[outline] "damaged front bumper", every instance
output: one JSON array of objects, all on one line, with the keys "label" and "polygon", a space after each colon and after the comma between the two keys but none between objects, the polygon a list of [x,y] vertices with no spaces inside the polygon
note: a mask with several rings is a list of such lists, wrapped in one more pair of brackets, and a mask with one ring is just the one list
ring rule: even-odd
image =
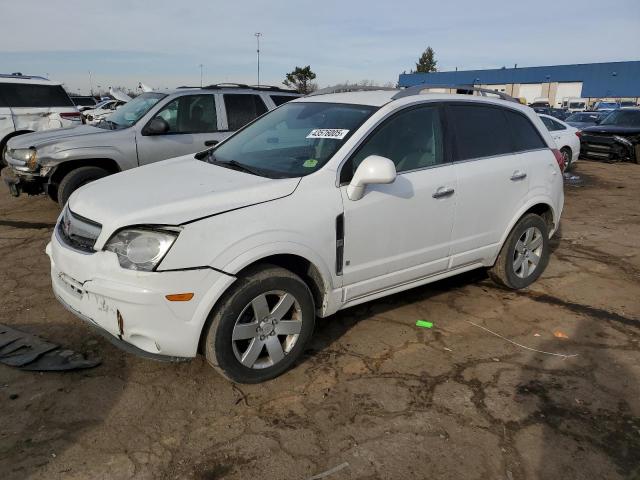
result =
[{"label": "damaged front bumper", "polygon": [[[205,299],[212,289],[225,274],[209,269],[163,272],[142,272],[123,269],[112,252],[81,253],[62,245],[55,234],[46,249],[51,261],[51,277],[53,290],[56,297],[66,308],[108,337],[116,345],[128,351],[145,357],[173,361],[181,361],[193,357],[197,354],[201,331],[210,309]],[[167,294],[194,292],[192,301],[172,302],[166,299]]]},{"label": "damaged front bumper", "polygon": [[609,161],[622,161],[640,163],[640,143],[620,135],[596,135],[584,132],[581,137],[581,156],[589,159]]},{"label": "damaged front bumper", "polygon": [[11,195],[17,197],[22,193],[25,193],[31,195],[35,195],[46,192],[47,179],[36,175],[17,175],[10,166],[6,168],[2,169],[1,173],[2,179],[9,189]]}]

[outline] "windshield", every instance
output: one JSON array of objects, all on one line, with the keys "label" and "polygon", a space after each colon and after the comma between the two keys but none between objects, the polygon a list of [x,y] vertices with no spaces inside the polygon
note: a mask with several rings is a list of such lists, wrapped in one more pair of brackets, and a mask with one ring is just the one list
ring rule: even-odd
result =
[{"label": "windshield", "polygon": [[585,107],[585,103],[581,102],[572,102],[570,103],[569,104],[569,108],[583,108]]},{"label": "windshield", "polygon": [[97,126],[101,128],[114,129],[120,129],[129,127],[133,125],[153,107],[158,101],[166,96],[165,94],[155,93],[145,93],[138,96],[122,106],[107,117],[101,122]]},{"label": "windshield", "polygon": [[636,127],[640,126],[640,110],[616,110],[604,118],[600,125],[612,125],[619,126]]},{"label": "windshield", "polygon": [[307,175],[320,169],[377,108],[370,106],[316,102],[297,102],[286,104],[267,114],[237,133],[211,152],[208,161],[226,164],[231,168],[248,171],[255,174],[275,178],[298,177]]},{"label": "windshield", "polygon": [[609,109],[613,109],[618,108],[618,104],[613,102],[600,102],[597,107],[599,109],[605,109],[605,108]]}]

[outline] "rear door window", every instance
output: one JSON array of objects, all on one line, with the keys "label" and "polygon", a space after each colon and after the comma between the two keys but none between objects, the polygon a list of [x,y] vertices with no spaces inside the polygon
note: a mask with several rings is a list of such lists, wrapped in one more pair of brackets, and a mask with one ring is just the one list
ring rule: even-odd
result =
[{"label": "rear door window", "polygon": [[73,103],[61,85],[44,85],[13,83],[0,83],[0,96],[4,97],[9,107],[29,107],[33,108],[52,107],[74,107]]},{"label": "rear door window", "polygon": [[515,111],[505,110],[504,113],[511,128],[513,137],[514,147],[516,151],[525,151],[539,149],[547,147],[545,143],[537,129],[526,116]]},{"label": "rear door window", "polygon": [[271,95],[270,97],[277,107],[278,106],[279,106],[296,98],[298,98],[294,96],[276,95]]},{"label": "rear door window", "polygon": [[456,137],[457,161],[507,154],[514,151],[511,138],[511,133],[503,108],[491,107],[479,105],[465,105],[455,104],[449,106],[449,114],[455,127]]},{"label": "rear door window", "polygon": [[224,99],[227,117],[228,129],[234,131],[239,129],[259,116],[267,112],[268,109],[259,95],[247,94],[224,94]]}]

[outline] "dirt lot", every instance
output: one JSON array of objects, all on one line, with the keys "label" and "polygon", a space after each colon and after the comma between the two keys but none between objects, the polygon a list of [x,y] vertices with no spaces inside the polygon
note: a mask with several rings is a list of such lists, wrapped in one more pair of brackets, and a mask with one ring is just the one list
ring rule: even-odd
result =
[{"label": "dirt lot", "polygon": [[[337,466],[342,468],[325,479],[421,478],[456,479],[595,479],[640,478],[640,167],[636,165],[606,165],[582,162],[576,169],[586,182],[582,187],[567,186],[564,218],[548,269],[534,287],[516,294],[498,288],[479,271],[347,310],[318,324],[315,339],[297,368],[266,385],[234,386],[215,374],[201,358],[185,364],[168,364],[139,359],[117,350],[61,307],[53,298],[49,283],[49,264],[44,249],[59,210],[48,198],[11,198],[0,186],[0,321],[84,352],[101,355],[104,361],[96,369],[69,373],[28,373],[0,365],[0,470],[2,479],[247,479],[306,479]],[[566,358],[526,350],[473,325],[480,325],[517,343],[543,351],[578,355]],[[416,328],[418,318],[434,322],[433,330]],[[569,338],[553,336],[559,330]]]}]

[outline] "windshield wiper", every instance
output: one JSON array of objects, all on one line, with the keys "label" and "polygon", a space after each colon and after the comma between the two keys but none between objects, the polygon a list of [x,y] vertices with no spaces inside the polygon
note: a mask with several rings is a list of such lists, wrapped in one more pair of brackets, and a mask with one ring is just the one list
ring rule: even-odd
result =
[{"label": "windshield wiper", "polygon": [[216,159],[212,152],[210,157],[210,161],[220,165],[228,168],[258,176],[265,176],[256,169],[254,169],[234,160],[225,161]]}]

